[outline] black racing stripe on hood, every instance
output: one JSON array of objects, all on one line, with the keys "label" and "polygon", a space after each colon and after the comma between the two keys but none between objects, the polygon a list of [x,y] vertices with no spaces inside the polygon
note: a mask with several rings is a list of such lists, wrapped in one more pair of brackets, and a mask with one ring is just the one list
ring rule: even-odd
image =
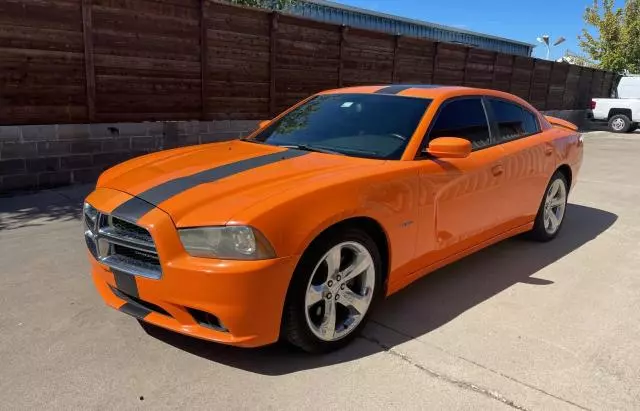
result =
[{"label": "black racing stripe on hood", "polygon": [[289,150],[285,151],[251,158],[220,166],[210,169],[188,176],[178,178],[166,182],[141,193],[116,208],[113,212],[114,215],[123,217],[128,220],[136,221],[161,203],[185,191],[203,184],[213,182],[247,171],[281,161],[309,154],[309,152],[298,150]]},{"label": "black racing stripe on hood", "polygon": [[155,208],[155,206],[137,197],[133,197],[119,206],[110,213],[115,216],[124,220],[129,221],[134,223],[144,215],[150,211]]},{"label": "black racing stripe on hood", "polygon": [[403,91],[410,89],[427,89],[438,88],[443,87],[439,85],[423,84],[412,85],[408,84],[399,84],[397,85],[393,85],[385,87],[375,92],[375,94],[397,94]]}]

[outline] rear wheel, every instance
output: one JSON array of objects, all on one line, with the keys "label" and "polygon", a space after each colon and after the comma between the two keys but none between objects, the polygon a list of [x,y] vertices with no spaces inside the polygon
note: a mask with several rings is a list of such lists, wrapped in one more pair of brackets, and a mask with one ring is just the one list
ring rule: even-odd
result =
[{"label": "rear wheel", "polygon": [[327,352],[343,347],[356,337],[368,319],[371,308],[381,293],[382,283],[382,268],[380,254],[374,241],[363,231],[351,227],[320,238],[305,252],[294,274],[285,305],[283,321],[283,336],[292,344],[308,352],[314,353]]},{"label": "rear wheel", "polygon": [[628,132],[631,128],[632,124],[631,120],[625,115],[621,114],[618,114],[611,117],[609,121],[609,127],[611,131],[618,133],[624,133]]},{"label": "rear wheel", "polygon": [[551,240],[557,236],[561,228],[564,221],[569,189],[567,180],[563,173],[556,171],[548,185],[541,203],[535,220],[534,227],[530,234],[534,240],[546,242]]}]

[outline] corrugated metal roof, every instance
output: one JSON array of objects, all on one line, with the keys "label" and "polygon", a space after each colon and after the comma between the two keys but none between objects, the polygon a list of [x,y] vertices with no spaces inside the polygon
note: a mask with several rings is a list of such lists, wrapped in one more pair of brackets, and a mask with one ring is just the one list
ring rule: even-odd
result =
[{"label": "corrugated metal roof", "polygon": [[439,41],[463,44],[489,50],[526,56],[530,56],[535,45],[528,43],[432,23],[368,10],[342,4],[331,1],[319,0],[296,0],[293,6],[289,8],[288,12],[305,17],[336,24],[342,24],[354,27],[383,31],[388,33],[427,38]]}]

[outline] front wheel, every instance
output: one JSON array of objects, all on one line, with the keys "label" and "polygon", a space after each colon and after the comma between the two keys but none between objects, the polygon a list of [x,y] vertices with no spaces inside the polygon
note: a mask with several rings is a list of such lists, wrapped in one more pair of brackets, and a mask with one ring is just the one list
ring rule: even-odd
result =
[{"label": "front wheel", "polygon": [[569,187],[566,177],[563,173],[557,171],[552,177],[548,185],[538,210],[533,229],[529,234],[534,240],[546,242],[551,240],[557,236],[562,226],[564,220],[567,203]]},{"label": "front wheel", "polygon": [[329,352],[347,345],[359,332],[364,326],[374,303],[381,294],[382,282],[382,267],[379,251],[374,241],[363,231],[351,227],[320,238],[306,251],[297,267],[292,280],[285,305],[283,321],[283,335],[289,342],[305,351],[313,353]]}]

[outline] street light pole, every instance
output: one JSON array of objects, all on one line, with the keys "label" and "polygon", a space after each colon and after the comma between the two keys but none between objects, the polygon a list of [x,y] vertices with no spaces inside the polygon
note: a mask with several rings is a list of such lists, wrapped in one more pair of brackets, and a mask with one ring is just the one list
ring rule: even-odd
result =
[{"label": "street light pole", "polygon": [[[550,58],[551,45],[550,44],[550,36],[546,34],[542,36],[537,38],[537,41],[545,45],[547,51],[546,52],[546,60],[549,60]],[[559,37],[553,44],[553,46],[556,46],[562,43],[567,40],[563,37]]]},{"label": "street light pole", "polygon": [[546,55],[546,60],[549,60],[550,56],[550,46],[549,42],[550,36],[546,34],[542,36],[537,38],[537,41],[545,45],[547,50]]}]

